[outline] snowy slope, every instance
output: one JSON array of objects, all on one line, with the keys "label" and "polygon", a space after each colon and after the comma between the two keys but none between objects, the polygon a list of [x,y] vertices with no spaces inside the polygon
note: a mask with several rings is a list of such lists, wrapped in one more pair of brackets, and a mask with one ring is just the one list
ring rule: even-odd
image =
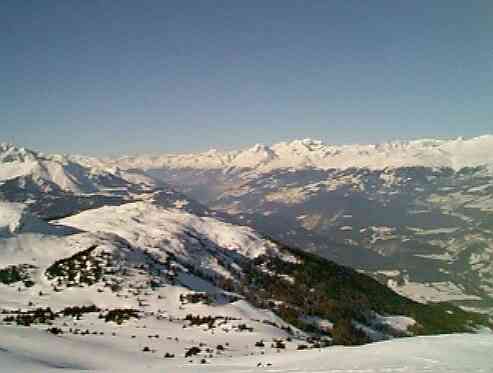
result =
[{"label": "snowy slope", "polygon": [[[191,346],[200,346],[203,353],[193,358],[197,363],[204,358],[261,354],[255,343],[262,340],[269,345],[276,339],[294,338],[291,349],[300,341],[291,331],[305,335],[294,328],[288,333],[288,324],[269,310],[255,307],[237,295],[215,286],[204,274],[227,277],[241,273],[243,261],[268,253],[277,255],[276,244],[263,239],[250,229],[227,224],[208,217],[201,218],[178,209],[166,209],[149,200],[87,211],[50,224],[37,221],[21,204],[0,203],[2,235],[0,241],[0,371],[46,371],[63,368],[80,369],[126,369],[134,362],[142,363],[143,346],[150,346],[150,364],[162,362],[164,352],[173,353],[182,364],[189,360],[183,356]],[[121,324],[103,319],[105,314],[124,309],[136,310],[138,316]],[[29,328],[17,325],[19,320],[36,312],[44,314],[45,306],[54,312],[53,319],[33,321]],[[73,306],[98,307],[75,317],[63,314]],[[60,337],[54,338],[46,330],[50,327],[64,331]],[[187,315],[205,318],[205,323],[192,324]],[[37,227],[27,222],[39,222]],[[64,346],[57,347],[60,340]]]},{"label": "snowy slope", "polygon": [[25,205],[20,203],[12,203],[0,201],[0,238],[8,237],[12,237],[25,231],[30,232],[53,232],[53,229],[49,225],[28,213]]},{"label": "snowy slope", "polygon": [[[89,210],[49,224],[41,221],[29,214],[22,204],[0,203],[0,268],[11,265],[31,265],[36,267],[31,274],[35,282],[34,288],[27,291],[25,295],[31,295],[37,291],[51,292],[54,281],[46,281],[46,269],[55,262],[72,256],[88,248],[95,248],[94,252],[96,256],[111,252],[113,267],[117,266],[127,273],[125,266],[139,265],[154,262],[154,267],[159,268],[172,256],[183,264],[198,268],[209,275],[229,277],[241,271],[241,261],[252,259],[260,255],[280,255],[276,245],[269,241],[261,238],[251,228],[234,226],[209,217],[199,217],[179,209],[165,209],[152,200],[124,204],[120,206],[107,206]],[[150,272],[143,277],[150,279],[157,277]],[[94,267],[98,262],[88,264]],[[129,281],[137,279],[130,276]],[[188,281],[185,275],[182,280]]]},{"label": "snowy slope", "polygon": [[418,166],[435,167],[449,167],[457,170],[464,167],[473,167],[483,165],[493,166],[493,135],[486,135],[469,139],[442,140],[428,139],[409,141],[398,141],[375,145],[346,145],[338,146],[328,145],[316,140],[306,139],[280,143],[268,146],[258,144],[249,149],[226,152],[211,150],[205,153],[187,154],[167,154],[156,156],[144,156],[124,157],[112,160],[99,161],[99,165],[116,165],[125,169],[140,169],[144,170],[165,168],[174,169],[217,169],[226,170],[232,167],[242,169],[254,169],[261,172],[266,172],[282,168],[294,168],[299,169],[310,168],[329,169],[333,168],[344,169],[354,167],[365,167],[371,169],[377,169]]},{"label": "snowy slope", "polygon": [[245,227],[239,227],[210,218],[197,216],[186,212],[165,209],[148,202],[136,202],[118,206],[108,206],[83,212],[74,216],[59,221],[60,224],[95,233],[102,232],[118,235],[123,238],[133,246],[143,248],[161,257],[172,253],[183,260],[204,270],[216,271],[229,278],[228,270],[222,266],[214,255],[221,255],[222,259],[228,262],[234,261],[235,256],[251,259],[266,254],[274,255],[277,251],[276,246],[269,241],[259,238],[252,229]]},{"label": "snowy slope", "polygon": [[11,203],[0,202],[0,237],[4,236],[11,235],[17,232],[22,225],[23,217],[24,205]]},{"label": "snowy slope", "polygon": [[322,350],[280,352],[268,351],[264,355],[228,357],[220,357],[204,364],[195,361],[191,363],[181,358],[164,359],[160,351],[173,351],[177,342],[164,340],[160,342],[159,352],[129,351],[128,341],[120,337],[57,337],[33,329],[16,330],[6,327],[0,327],[0,357],[2,368],[11,373],[44,372],[82,372],[86,371],[101,372],[135,372],[143,369],[147,372],[239,372],[318,373],[327,372],[350,373],[395,373],[399,372],[414,373],[432,372],[437,373],[492,373],[493,359],[490,352],[493,347],[493,336],[488,334],[478,335],[447,335],[436,337],[418,337],[385,342],[359,347],[330,347]]}]

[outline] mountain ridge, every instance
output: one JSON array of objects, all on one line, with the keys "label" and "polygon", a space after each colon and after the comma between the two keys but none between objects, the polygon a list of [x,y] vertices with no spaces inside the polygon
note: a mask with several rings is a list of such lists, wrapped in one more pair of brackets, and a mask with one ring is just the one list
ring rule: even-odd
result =
[{"label": "mountain ridge", "polygon": [[113,174],[135,169],[146,170],[157,168],[213,170],[246,169],[254,169],[259,172],[268,172],[276,169],[289,168],[298,169],[311,168],[327,170],[332,169],[362,168],[377,169],[408,167],[428,167],[460,169],[466,167],[486,166],[493,170],[493,154],[488,150],[493,148],[493,134],[487,134],[470,138],[440,139],[426,138],[411,140],[399,140],[373,144],[355,144],[333,145],[309,138],[275,143],[271,145],[256,144],[248,148],[228,151],[208,150],[204,152],[125,155],[117,157],[92,157],[74,154],[47,154],[5,143],[0,143],[0,163],[19,161],[47,161],[65,165],[76,163],[89,168],[96,174],[110,169]]},{"label": "mountain ridge", "polygon": [[244,150],[219,151],[214,149],[199,153],[177,153],[150,155],[125,156],[114,158],[86,158],[86,163],[102,167],[117,166],[123,169],[136,169],[147,170],[156,168],[213,170],[244,169],[253,169],[258,172],[267,172],[277,169],[287,168],[302,169],[306,168],[329,169],[365,168],[378,169],[421,166],[425,167],[450,168],[458,170],[464,167],[493,166],[493,156],[489,149],[493,148],[493,135],[488,134],[467,139],[461,137],[449,140],[427,139],[420,139],[408,141],[395,141],[378,144],[329,145],[317,140],[307,139],[276,143],[270,146],[258,144]]}]

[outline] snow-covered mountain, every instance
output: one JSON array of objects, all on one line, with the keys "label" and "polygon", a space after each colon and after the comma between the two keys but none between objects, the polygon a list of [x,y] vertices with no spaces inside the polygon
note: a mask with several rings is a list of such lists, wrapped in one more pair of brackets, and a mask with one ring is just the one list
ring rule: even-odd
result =
[{"label": "snow-covered mountain", "polygon": [[[491,326],[488,317],[463,310],[450,304],[422,304],[403,297],[369,276],[322,258],[264,237],[251,227],[231,223],[242,219],[210,209],[139,170],[112,165],[108,167],[98,161],[78,156],[49,156],[11,146],[2,146],[0,194],[0,357],[14,369],[27,371],[40,368],[117,369],[142,356],[158,367],[166,358],[172,365],[220,363],[222,358],[248,355],[262,359],[273,351],[281,352],[320,348],[334,344],[352,345],[412,335],[478,331]],[[63,341],[64,349],[55,357],[39,346]],[[117,359],[84,358],[96,346]],[[12,343],[5,345],[5,334]]]},{"label": "snow-covered mountain", "polygon": [[61,155],[46,155],[23,148],[18,148],[12,145],[4,144],[0,144],[0,183],[17,181],[19,186],[37,188],[44,192],[54,192],[58,191],[69,192],[77,194],[86,194],[110,190],[123,186],[125,183],[123,179],[111,173],[98,169],[85,167],[78,163],[71,161],[68,157]]},{"label": "snow-covered mountain", "polygon": [[204,213],[206,209],[163,183],[140,172],[120,169],[116,167],[104,168],[100,166],[89,165],[91,158],[67,155],[48,155],[12,145],[2,144],[0,148],[0,201],[4,201],[25,203],[29,209],[41,218],[48,219],[71,215],[76,212],[107,205],[117,205],[141,199],[152,198],[160,201],[161,205],[167,205],[171,206],[180,205],[187,210],[192,210],[198,213]]},{"label": "snow-covered mountain", "polygon": [[[24,278],[10,283],[24,282],[28,277],[33,282],[16,296],[3,298],[2,307],[22,307],[28,298],[33,301],[39,291],[44,294],[38,300],[50,305],[50,298],[58,299],[63,294],[62,290],[89,287],[94,285],[106,287],[114,281],[124,293],[140,286],[144,289],[153,281],[155,286],[177,284],[203,290],[213,290],[214,286],[201,279],[198,273],[209,278],[234,278],[241,272],[241,261],[253,259],[262,255],[272,255],[290,259],[280,254],[277,245],[258,236],[251,228],[234,226],[209,217],[200,217],[176,208],[170,209],[164,208],[154,200],[131,202],[118,206],[106,206],[88,210],[63,219],[46,223],[33,216],[22,205],[3,202],[0,206],[0,230],[3,234],[0,239],[0,269],[19,266],[30,269]],[[21,284],[11,288],[1,288],[4,292],[16,291]],[[127,301],[126,306],[136,306],[136,297]],[[84,303],[82,299],[73,298],[74,304]],[[103,303],[107,305],[111,297],[107,294]],[[92,302],[100,306],[98,295]],[[196,275],[190,272],[193,267]],[[10,298],[12,303],[4,301]],[[97,294],[95,286],[92,291]]]},{"label": "snow-covered mountain", "polygon": [[253,169],[257,172],[267,172],[278,169],[287,168],[301,169],[314,168],[326,170],[331,169],[363,168],[376,169],[407,167],[445,167],[458,170],[464,167],[474,167],[484,165],[493,166],[493,135],[485,135],[476,138],[447,140],[425,139],[410,141],[398,141],[374,145],[347,145],[337,146],[324,144],[320,141],[308,139],[277,143],[271,146],[257,145],[245,150],[222,152],[215,150],[211,150],[204,153],[186,154],[168,154],[153,156],[132,156],[109,160],[105,160],[103,164],[115,164],[124,169],[139,169],[146,170],[167,168],[173,169],[228,170],[232,168],[243,169]]}]

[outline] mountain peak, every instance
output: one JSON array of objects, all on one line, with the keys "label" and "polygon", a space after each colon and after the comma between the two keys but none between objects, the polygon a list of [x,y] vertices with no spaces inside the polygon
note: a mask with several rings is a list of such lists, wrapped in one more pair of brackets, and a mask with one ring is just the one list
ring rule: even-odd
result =
[{"label": "mountain peak", "polygon": [[267,151],[269,149],[266,145],[257,143],[247,151],[254,153],[258,153],[263,151]]},{"label": "mountain peak", "polygon": [[[10,144],[2,144],[0,147],[0,183],[9,182],[24,185],[24,189],[35,188],[42,190],[55,189],[62,191],[74,193],[93,193],[101,189],[102,184],[111,179],[115,185],[117,176],[111,175],[106,171],[81,164],[76,158],[58,154],[48,155],[28,149]],[[27,180],[29,180],[30,185],[26,187]]]}]

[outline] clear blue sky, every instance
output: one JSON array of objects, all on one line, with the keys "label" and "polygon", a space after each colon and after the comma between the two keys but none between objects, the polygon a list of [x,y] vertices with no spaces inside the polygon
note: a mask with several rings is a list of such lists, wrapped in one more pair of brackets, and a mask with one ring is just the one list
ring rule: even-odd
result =
[{"label": "clear blue sky", "polygon": [[400,1],[305,0],[220,1],[180,0],[139,1],[79,0],[41,1],[1,0],[0,5],[0,141],[12,142],[44,151],[106,154],[203,150],[212,147],[224,149],[305,137],[318,138],[330,143],[377,142],[400,138],[473,136],[493,132],[493,4],[492,0]]}]

